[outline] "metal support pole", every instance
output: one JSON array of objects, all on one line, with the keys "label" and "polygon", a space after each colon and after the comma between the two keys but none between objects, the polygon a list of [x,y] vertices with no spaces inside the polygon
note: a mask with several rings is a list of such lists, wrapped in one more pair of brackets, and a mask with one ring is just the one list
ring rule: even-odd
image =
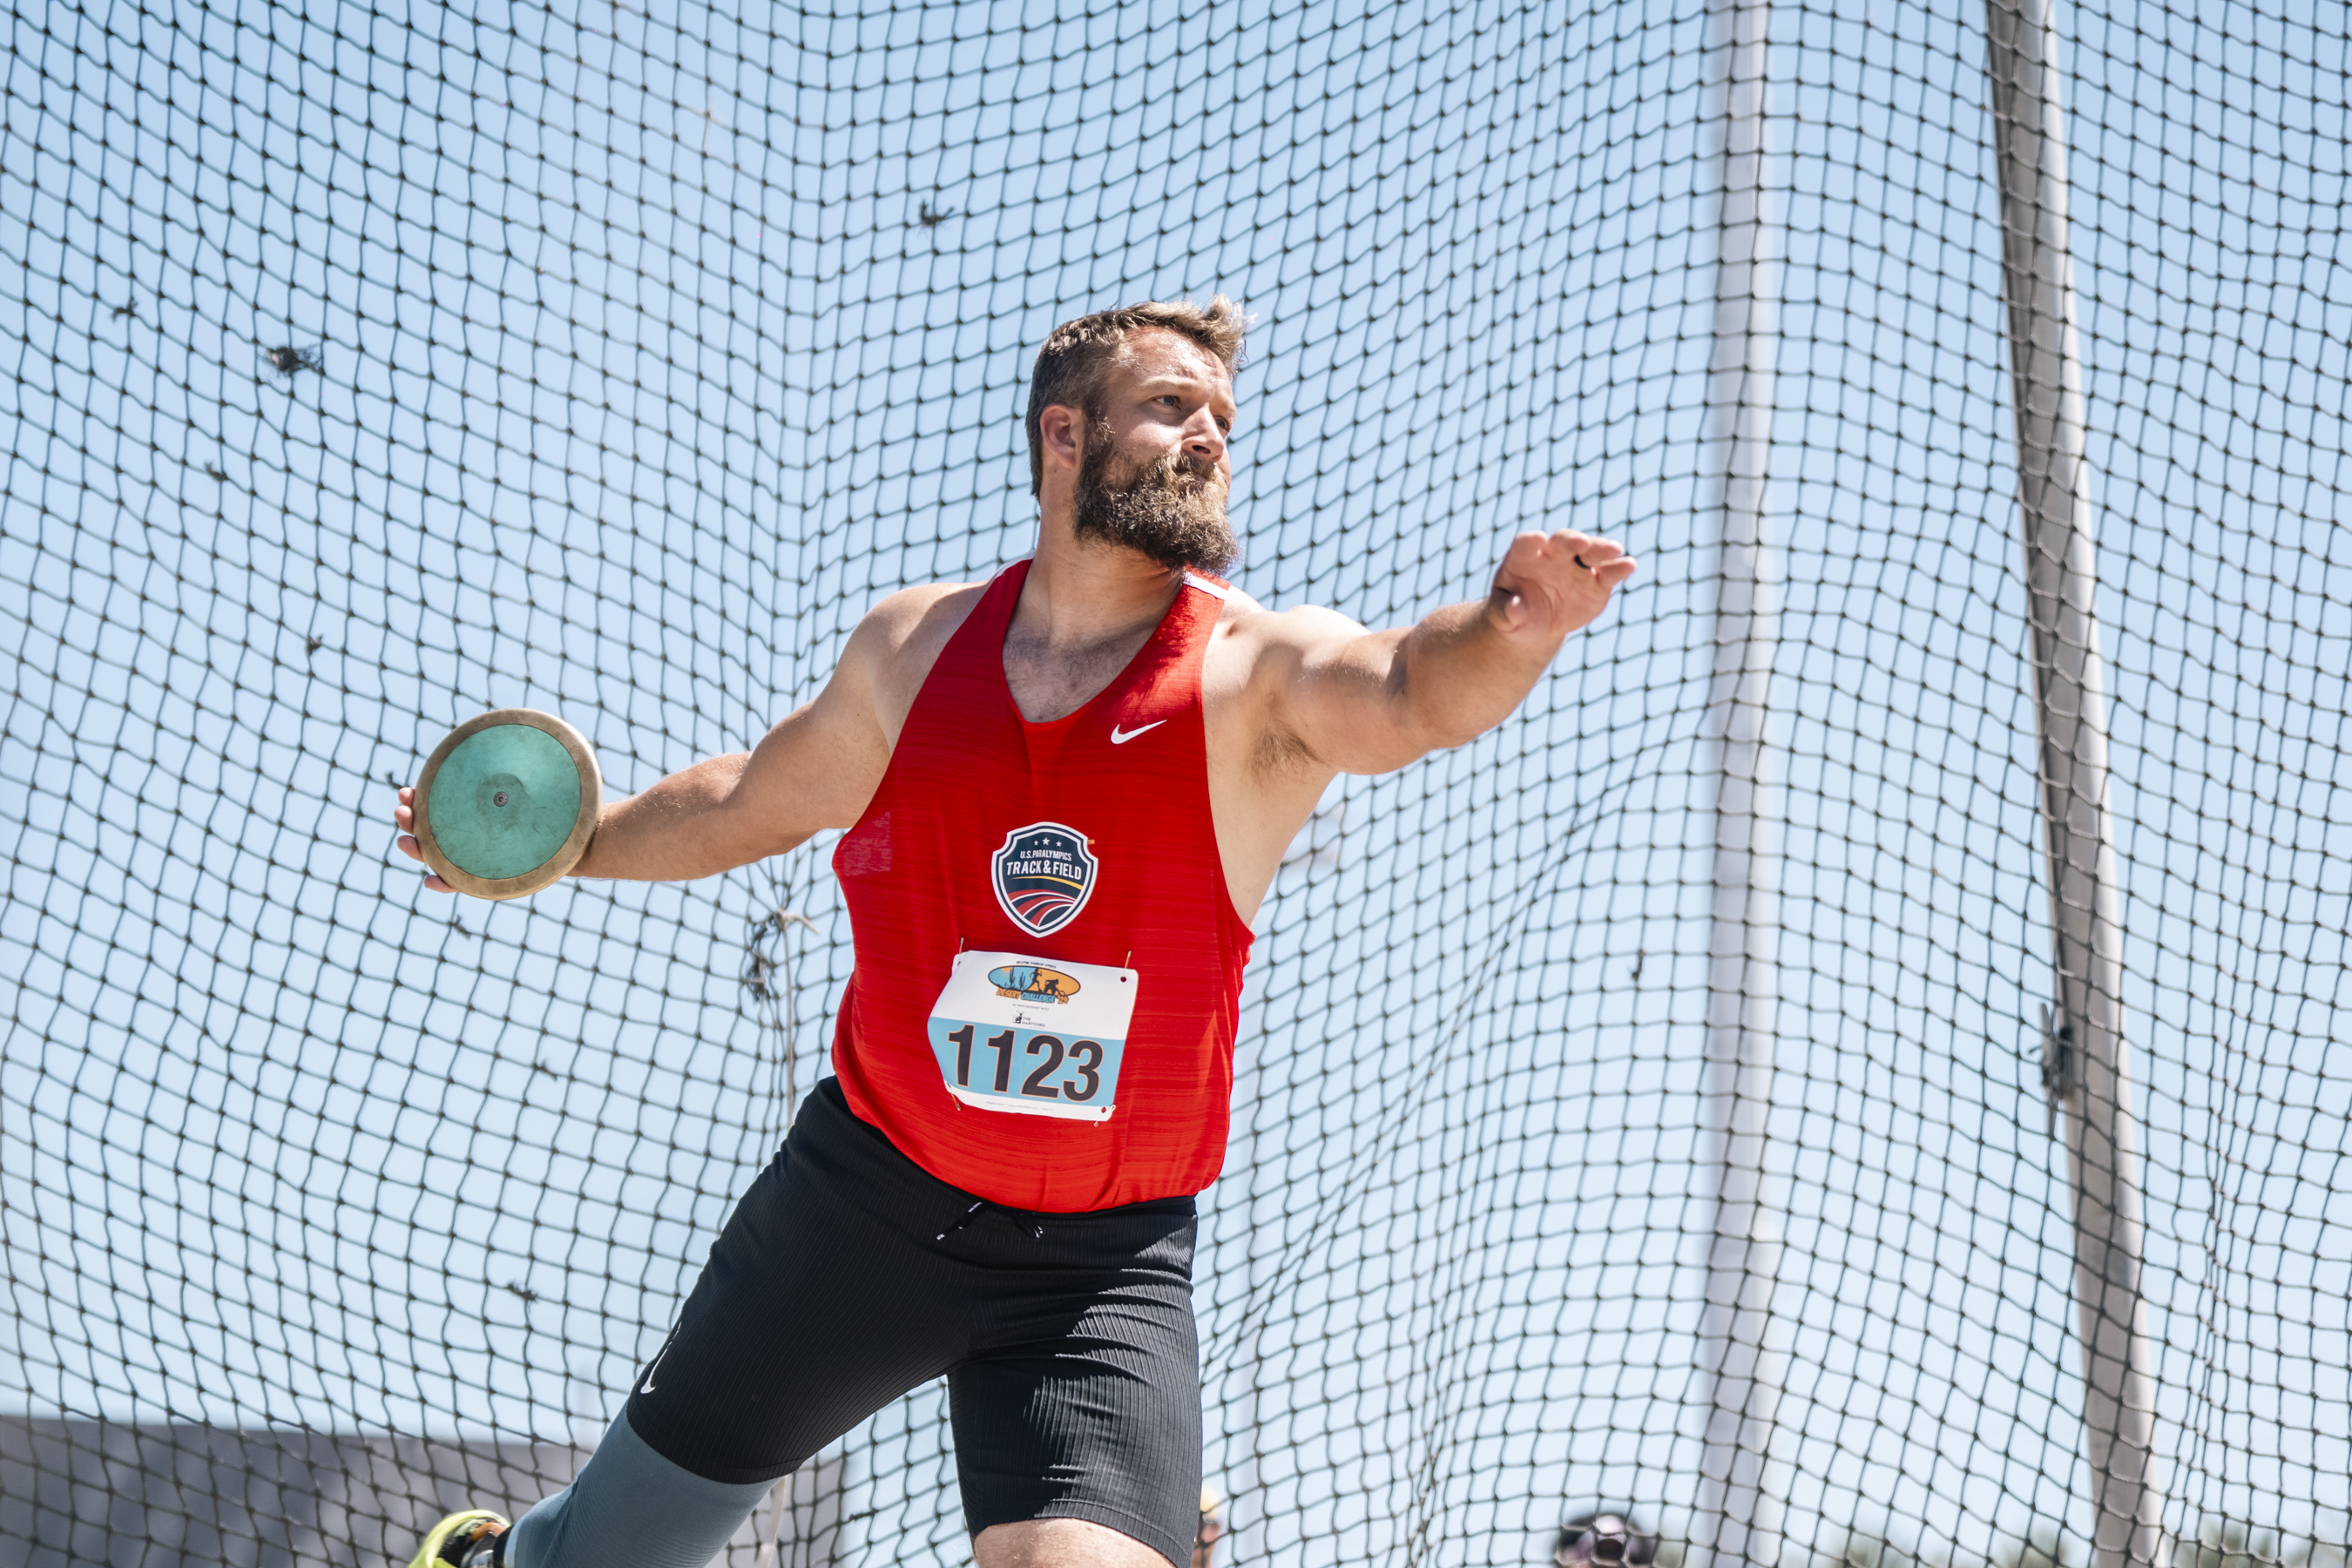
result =
[{"label": "metal support pole", "polygon": [[2119,900],[2108,812],[2108,754],[2085,460],[2084,410],[2070,256],[2068,163],[2051,0],[1988,0],[1989,64],[2000,196],[2032,651],[2040,719],[2040,755],[2059,997],[2044,1049],[2044,1086],[2065,1122],[2074,1188],[2077,1300],[2085,1387],[2084,1422],[2093,1497],[2095,1568],[2155,1563],[2161,1545],[2163,1500],[2155,1481],[2153,1361],[2146,1327],[2138,1169],[2123,1026]]},{"label": "metal support pole", "polygon": [[1762,519],[1776,384],[1775,234],[1767,206],[1766,72],[1770,0],[1712,0],[1720,75],[1721,182],[1714,344],[1708,391],[1708,472],[1720,526],[1710,717],[1716,782],[1706,1079],[1702,1119],[1716,1187],[1701,1340],[1706,1422],[1689,1568],[1737,1568],[1779,1562],[1781,1527],[1775,1432],[1787,1348],[1773,1300],[1783,1240],[1766,1158],[1775,1059],[1779,917],[1773,795],[1780,778],[1766,731],[1779,622]]}]

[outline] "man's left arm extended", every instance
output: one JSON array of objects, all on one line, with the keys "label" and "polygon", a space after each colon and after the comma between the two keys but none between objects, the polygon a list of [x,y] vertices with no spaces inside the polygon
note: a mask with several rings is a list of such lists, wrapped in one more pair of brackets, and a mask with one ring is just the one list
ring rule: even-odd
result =
[{"label": "man's left arm extended", "polygon": [[1275,721],[1325,765],[1348,773],[1379,773],[1397,769],[1433,750],[1461,745],[1498,723],[1528,695],[1569,634],[1593,620],[1636,566],[1617,544],[1568,530],[1548,534],[1525,532],[1513,539],[1486,599],[1444,606],[1412,626],[1370,633],[1329,611],[1302,610],[1282,615]]}]

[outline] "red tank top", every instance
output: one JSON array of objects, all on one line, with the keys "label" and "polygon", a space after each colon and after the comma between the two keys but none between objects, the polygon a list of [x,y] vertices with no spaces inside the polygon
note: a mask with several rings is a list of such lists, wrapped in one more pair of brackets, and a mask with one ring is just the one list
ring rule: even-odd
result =
[{"label": "red tank top", "polygon": [[[1045,724],[1024,720],[1003,677],[1003,643],[1029,567],[1024,561],[999,574],[942,651],[916,699],[875,798],[833,856],[854,932],[855,968],[842,1002],[834,1062],[851,1110],[934,1176],[996,1204],[1042,1212],[1076,1212],[1201,1191],[1221,1170],[1227,1134],[1238,1002],[1253,933],[1231,904],[1210,809],[1201,683],[1205,649],[1225,598],[1223,587],[1190,574],[1162,622],[1119,677],[1076,712]],[[926,1028],[960,951],[1134,970],[1136,989],[1111,1115],[1093,1121],[982,1109],[953,1095]]]}]

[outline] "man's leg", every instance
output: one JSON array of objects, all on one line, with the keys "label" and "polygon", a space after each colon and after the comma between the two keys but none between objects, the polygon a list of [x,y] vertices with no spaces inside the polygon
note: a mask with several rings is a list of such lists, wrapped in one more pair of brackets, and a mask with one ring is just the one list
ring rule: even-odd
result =
[{"label": "man's leg", "polygon": [[941,1375],[966,1352],[970,1341],[960,1272],[937,1245],[973,1200],[929,1176],[851,1113],[835,1079],[825,1079],[805,1100],[783,1152],[745,1195],[726,1225],[669,1340],[635,1380],[625,1410],[630,1430],[656,1455],[708,1481],[740,1486],[769,1484],[909,1390]]},{"label": "man's leg", "polygon": [[980,1568],[1186,1568],[1198,1533],[1202,1436],[1199,1355],[1189,1280],[1195,1227],[1189,1199],[1074,1215],[1021,1215],[990,1207],[953,1239],[974,1262],[976,1352],[949,1374],[958,1471]]},{"label": "man's leg", "polygon": [[570,1486],[541,1501],[514,1524],[501,1552],[505,1568],[702,1568],[719,1553],[770,1489],[770,1482],[734,1484],[709,1480],[661,1457],[635,1434],[625,1413],[614,1419],[599,1446]]},{"label": "man's leg", "polygon": [[1051,1518],[991,1526],[974,1539],[976,1568],[1168,1568],[1167,1560],[1155,1549],[1129,1535],[1087,1520]]},{"label": "man's leg", "polygon": [[736,1205],[667,1343],[634,1383],[625,1410],[572,1484],[501,1535],[482,1526],[496,1517],[474,1510],[442,1521],[411,1568],[491,1568],[501,1554],[509,1568],[699,1568],[722,1548],[774,1480],[901,1394],[946,1372],[969,1348],[964,1294],[936,1245],[972,1200],[920,1171],[851,1113],[830,1079],[804,1101],[784,1149]]}]

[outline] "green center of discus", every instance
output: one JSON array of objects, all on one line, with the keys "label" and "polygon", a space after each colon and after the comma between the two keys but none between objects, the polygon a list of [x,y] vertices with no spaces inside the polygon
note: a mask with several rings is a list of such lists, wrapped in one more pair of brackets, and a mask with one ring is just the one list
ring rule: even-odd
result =
[{"label": "green center of discus", "polygon": [[556,855],[574,830],[582,802],[582,782],[572,755],[554,736],[528,724],[501,724],[484,729],[463,741],[445,758],[434,780],[428,803],[430,826],[440,852],[466,873],[488,880],[520,876],[537,869]]}]

